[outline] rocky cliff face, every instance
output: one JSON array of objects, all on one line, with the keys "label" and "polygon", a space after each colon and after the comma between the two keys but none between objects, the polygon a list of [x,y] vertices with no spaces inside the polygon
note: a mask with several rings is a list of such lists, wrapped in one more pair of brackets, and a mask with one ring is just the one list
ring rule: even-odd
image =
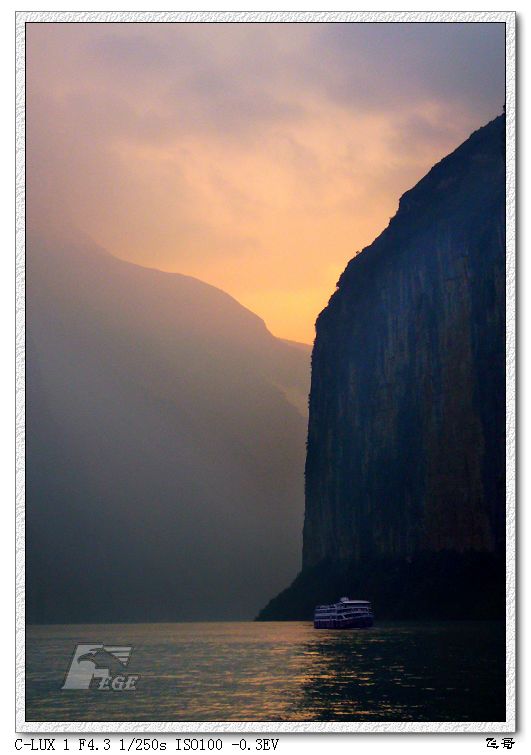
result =
[{"label": "rocky cliff face", "polygon": [[[262,618],[290,618],[290,604],[302,619],[315,599],[336,598],[335,588],[373,590],[378,601],[382,579],[375,581],[374,574],[396,574],[394,590],[416,589],[413,583],[434,569],[434,578],[441,591],[449,590],[448,579],[461,583],[459,591],[488,591],[493,585],[481,584],[481,572],[491,571],[501,597],[505,512],[505,119],[502,115],[478,131],[401,198],[397,214],[382,234],[348,264],[326,309],[318,317],[313,355],[306,477],[306,499],[302,573],[291,588],[265,608]],[[401,586],[408,563],[410,585]]]}]

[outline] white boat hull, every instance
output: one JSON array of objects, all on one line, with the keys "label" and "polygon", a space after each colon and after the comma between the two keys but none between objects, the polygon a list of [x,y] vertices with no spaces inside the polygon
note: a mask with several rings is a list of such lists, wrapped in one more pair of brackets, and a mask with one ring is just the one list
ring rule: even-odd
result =
[{"label": "white boat hull", "polygon": [[340,629],[365,628],[372,627],[374,622],[372,617],[367,616],[363,617],[344,619],[336,618],[338,619],[314,619],[314,628],[319,629]]}]

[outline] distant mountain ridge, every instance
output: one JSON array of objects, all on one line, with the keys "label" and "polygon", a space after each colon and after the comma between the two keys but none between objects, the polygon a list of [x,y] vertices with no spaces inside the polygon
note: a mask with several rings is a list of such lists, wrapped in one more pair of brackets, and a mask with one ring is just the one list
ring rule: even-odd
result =
[{"label": "distant mountain ridge", "polygon": [[144,268],[118,259],[86,242],[51,244],[30,236],[27,245],[27,504],[27,616],[30,621],[43,622],[217,619],[251,617],[275,587],[279,588],[299,562],[303,499],[303,470],[310,355],[270,335],[262,320],[219,289],[187,276]]},{"label": "distant mountain ridge", "polygon": [[505,606],[505,115],[478,130],[400,199],[398,212],[381,235],[346,265],[335,292],[318,319],[312,361],[302,571],[290,587],[271,601],[260,614],[261,619],[309,619],[314,605],[347,594],[374,600],[377,617],[503,618]]}]

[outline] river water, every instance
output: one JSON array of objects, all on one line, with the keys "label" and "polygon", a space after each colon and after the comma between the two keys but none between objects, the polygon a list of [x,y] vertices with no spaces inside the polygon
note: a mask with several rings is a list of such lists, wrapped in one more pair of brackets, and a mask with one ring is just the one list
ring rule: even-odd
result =
[{"label": "river water", "polygon": [[[28,626],[26,664],[26,721],[462,721],[505,721],[505,630],[502,622],[458,622],[378,623],[374,628],[362,630],[314,630],[310,622],[216,622],[204,623]],[[76,643],[133,646],[125,673],[140,675],[135,690],[61,690]]]}]

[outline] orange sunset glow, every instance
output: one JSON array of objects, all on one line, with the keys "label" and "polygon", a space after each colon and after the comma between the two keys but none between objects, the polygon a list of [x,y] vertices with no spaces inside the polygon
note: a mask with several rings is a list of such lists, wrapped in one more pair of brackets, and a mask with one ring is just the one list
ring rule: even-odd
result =
[{"label": "orange sunset glow", "polygon": [[28,224],[38,234],[61,234],[66,227],[83,234],[114,255],[144,266],[190,275],[222,289],[262,318],[273,335],[311,344],[316,316],[327,302],[346,263],[381,232],[395,212],[400,195],[418,181],[430,167],[503,108],[504,25],[452,24],[38,24],[27,25],[27,114]]}]

